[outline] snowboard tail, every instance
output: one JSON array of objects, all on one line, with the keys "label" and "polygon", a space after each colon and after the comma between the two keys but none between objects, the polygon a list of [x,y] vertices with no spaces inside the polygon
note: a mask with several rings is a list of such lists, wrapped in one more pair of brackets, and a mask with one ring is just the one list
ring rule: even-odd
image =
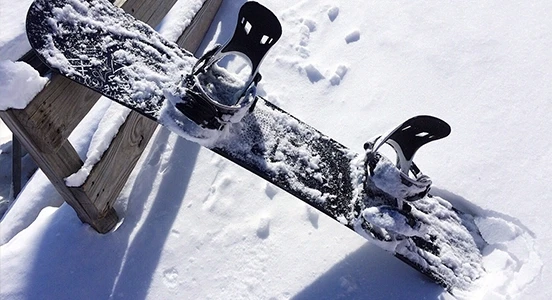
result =
[{"label": "snowboard tail", "polygon": [[[472,216],[456,210],[449,202],[429,194],[431,182],[413,162],[413,156],[423,144],[449,135],[451,129],[444,121],[428,116],[413,117],[384,136],[365,144],[365,153],[358,154],[289,114],[256,94],[256,85],[261,79],[258,68],[267,53],[281,35],[281,26],[272,12],[256,2],[246,2],[240,11],[234,36],[227,44],[217,47],[198,60],[190,53],[165,39],[151,28],[104,0],[36,0],[30,8],[27,17],[27,32],[31,45],[45,64],[62,75],[88,87],[134,110],[168,128],[178,135],[201,144],[290,193],[393,254],[449,290],[466,288],[483,273],[481,252],[483,243]],[[222,56],[236,53],[247,58],[253,67],[249,79],[237,79],[216,64]],[[384,144],[390,144],[396,151],[399,160],[395,165],[377,151]]]}]

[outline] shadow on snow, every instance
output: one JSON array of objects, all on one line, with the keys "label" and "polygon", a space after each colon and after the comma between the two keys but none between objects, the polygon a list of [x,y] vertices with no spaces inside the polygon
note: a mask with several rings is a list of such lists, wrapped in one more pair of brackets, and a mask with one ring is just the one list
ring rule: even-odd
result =
[{"label": "shadow on snow", "polygon": [[[152,141],[154,147],[144,162],[130,193],[127,211],[120,213],[123,221],[119,228],[105,235],[98,234],[87,225],[81,224],[71,207],[65,204],[55,212],[51,220],[40,234],[42,238],[30,270],[23,296],[27,299],[39,299],[46,295],[58,299],[106,299],[111,298],[144,299],[152,281],[155,270],[159,262],[163,247],[182,204],[200,146],[180,138],[176,140],[170,156],[165,164],[159,162],[165,150],[169,134],[169,130],[161,130]],[[142,216],[147,200],[153,191],[154,180],[160,171],[165,173],[157,188],[159,192],[150,202],[152,206],[147,216]],[[120,208],[116,207],[117,211],[121,212]]]}]

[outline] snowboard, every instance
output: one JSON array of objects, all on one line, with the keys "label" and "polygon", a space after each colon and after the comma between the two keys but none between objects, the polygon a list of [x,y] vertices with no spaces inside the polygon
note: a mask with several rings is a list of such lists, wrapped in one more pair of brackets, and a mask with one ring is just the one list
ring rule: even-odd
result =
[{"label": "snowboard", "polygon": [[[431,116],[418,116],[408,120],[386,134],[366,143],[364,153],[356,153],[256,94],[256,85],[261,79],[259,68],[265,56],[282,34],[280,23],[272,12],[257,2],[245,2],[238,15],[234,35],[226,44],[217,46],[199,59],[164,38],[154,30],[105,0],[37,0],[30,7],[26,21],[27,34],[31,45],[43,62],[54,71],[152,119],[182,137],[199,143],[286,191],[386,250],[452,292],[457,289],[464,290],[484,273],[481,250],[485,245],[472,216],[453,207],[451,203],[429,193],[431,181],[413,162],[414,153],[424,144],[448,136],[451,128],[443,121]],[[229,54],[241,55],[250,63],[251,71],[247,78],[239,78],[216,63]],[[383,145],[389,145],[397,151],[398,162],[394,163],[378,152]]]}]

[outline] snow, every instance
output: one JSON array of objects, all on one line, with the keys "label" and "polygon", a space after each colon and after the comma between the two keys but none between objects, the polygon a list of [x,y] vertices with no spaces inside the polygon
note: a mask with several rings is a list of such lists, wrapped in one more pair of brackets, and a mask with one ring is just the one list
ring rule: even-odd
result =
[{"label": "snow", "polygon": [[25,22],[26,12],[33,1],[31,0],[24,0],[10,3],[4,1],[1,3],[0,16],[0,24],[2,24],[2,29],[0,32],[0,60],[10,60],[14,61],[21,57],[21,55],[30,50],[30,46],[27,40],[25,32]]},{"label": "snow", "polygon": [[158,24],[157,31],[159,32],[167,39],[171,41],[176,41],[184,30],[191,22],[196,12],[200,9],[203,4],[204,0],[190,0],[188,1],[179,1],[175,3],[175,4],[159,25]]},{"label": "snow", "polygon": [[[480,299],[548,299],[552,297],[552,241],[548,212],[552,209],[547,165],[552,158],[549,135],[552,92],[549,82],[552,71],[552,23],[549,16],[552,6],[549,1],[539,0],[531,3],[494,1],[442,3],[438,2],[416,3],[377,1],[357,3],[339,0],[323,0],[314,5],[308,1],[268,0],[261,3],[271,8],[283,23],[283,35],[263,63],[259,92],[295,116],[358,152],[369,138],[382,133],[416,114],[432,114],[447,121],[453,129],[449,137],[425,146],[417,153],[416,164],[433,179],[433,193],[478,216],[475,220],[488,244],[483,257],[486,275],[459,298]],[[156,132],[114,207],[124,219],[115,231],[102,236],[81,223],[39,170],[29,181],[0,223],[1,298],[26,298],[162,298],[347,299],[383,298],[406,299],[450,297],[444,290],[370,242],[285,193],[208,150],[161,129]],[[21,21],[30,2],[15,3],[0,0],[0,14],[3,26],[0,36],[0,59],[12,75],[0,77],[17,83],[7,90],[3,80],[0,90],[19,103],[18,93],[29,88],[25,83],[30,73],[26,67],[17,70],[12,62],[28,50]],[[103,144],[101,124],[110,101],[101,100],[71,137],[82,156]],[[231,36],[240,3],[225,0],[202,50]],[[10,143],[6,127],[0,127],[0,155],[6,154]],[[0,171],[9,172],[2,157]]]},{"label": "snow", "polygon": [[109,107],[105,112],[101,121],[97,129],[92,136],[89,148],[83,166],[75,173],[67,177],[65,180],[66,185],[70,187],[78,187],[83,185],[90,174],[95,164],[99,162],[104,152],[108,149],[111,142],[116,135],[120,127],[125,121],[131,110],[115,103],[111,103]]},{"label": "snow", "polygon": [[23,108],[33,99],[36,94],[41,91],[49,79],[41,77],[37,71],[27,64],[23,62],[14,62],[7,60],[0,60],[0,86],[2,86],[2,90],[0,90],[0,99],[3,99],[0,103],[0,110],[5,110],[9,108],[14,108],[19,109]]}]

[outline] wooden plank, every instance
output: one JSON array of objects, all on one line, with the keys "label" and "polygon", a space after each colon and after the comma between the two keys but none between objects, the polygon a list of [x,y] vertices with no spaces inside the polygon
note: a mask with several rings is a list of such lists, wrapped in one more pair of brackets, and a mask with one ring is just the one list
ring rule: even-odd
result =
[{"label": "wooden plank", "polygon": [[65,141],[59,148],[57,152],[44,152],[38,148],[31,136],[20,122],[14,110],[8,110],[6,111],[0,111],[0,117],[12,132],[20,141],[22,146],[26,149],[38,166],[48,178],[62,197],[75,211],[82,222],[90,224],[96,230],[103,233],[107,232],[116,225],[118,218],[114,210],[110,208],[100,211],[89,201],[79,201],[77,194],[65,185],[64,178],[78,171],[82,164],[82,162],[75,150],[69,142]]},{"label": "wooden plank", "polygon": [[[91,222],[93,217],[85,210],[83,206],[75,201],[73,196],[63,182],[63,178],[77,171],[82,164],[82,162],[73,148],[68,142],[63,144],[66,146],[60,147],[60,154],[50,152],[46,153],[42,152],[37,146],[32,137],[26,130],[19,121],[18,116],[13,112],[16,110],[8,110],[6,111],[0,111],[0,116],[6,125],[19,140],[29,153],[37,164],[56,188],[56,189],[62,196],[75,210],[80,219],[84,221]],[[60,159],[62,154],[66,159]]]},{"label": "wooden plank", "polygon": [[153,27],[154,27],[162,21],[164,17],[169,11],[176,2],[176,0],[168,0],[158,1],[154,3],[150,0],[141,0],[137,1],[132,1],[132,3],[129,3],[130,1],[125,2],[122,6],[123,10],[129,12],[136,17],[141,20],[148,20],[148,24]]},{"label": "wooden plank", "polygon": [[[148,119],[133,111],[131,111],[125,124],[120,128],[118,133],[112,142],[109,149],[104,154],[100,162],[95,165],[86,181],[82,187],[83,193],[90,196],[92,201],[98,207],[110,207],[126,183],[129,176],[154,132],[158,124]],[[188,37],[179,39],[179,45],[193,52],[198,49],[222,1],[223,0],[207,0],[181,36]]]},{"label": "wooden plank", "polygon": [[177,44],[191,52],[195,53],[199,47],[213,20],[217,12],[221,5],[222,0],[207,0],[203,5],[189,25],[177,41]]},{"label": "wooden plank", "polygon": [[44,152],[51,151],[55,151],[60,148],[74,128],[99,99],[100,94],[77,84],[62,76],[54,75],[48,84],[24,110],[17,110],[16,114],[28,130],[29,133],[38,144],[38,147]]},{"label": "wooden plank", "polygon": [[130,114],[127,119],[112,142],[109,148],[102,158],[94,167],[86,181],[81,188],[84,194],[88,195],[91,201],[96,207],[100,208],[110,207],[121,191],[135,166],[153,133],[157,127],[157,123],[138,114]]},{"label": "wooden plank", "polygon": [[[77,171],[82,164],[82,162],[73,147],[67,142],[60,147],[59,157],[60,156],[64,157],[65,159],[49,161],[44,165],[48,169],[46,171],[50,174],[63,178]],[[0,111],[0,116],[8,127],[34,159],[38,164],[39,160],[43,160],[45,159],[38,157],[42,155],[50,155],[50,153],[44,153],[38,148],[32,139],[30,134],[26,131],[25,127],[20,124],[18,117],[14,112],[16,110],[8,110],[6,111]]]}]

